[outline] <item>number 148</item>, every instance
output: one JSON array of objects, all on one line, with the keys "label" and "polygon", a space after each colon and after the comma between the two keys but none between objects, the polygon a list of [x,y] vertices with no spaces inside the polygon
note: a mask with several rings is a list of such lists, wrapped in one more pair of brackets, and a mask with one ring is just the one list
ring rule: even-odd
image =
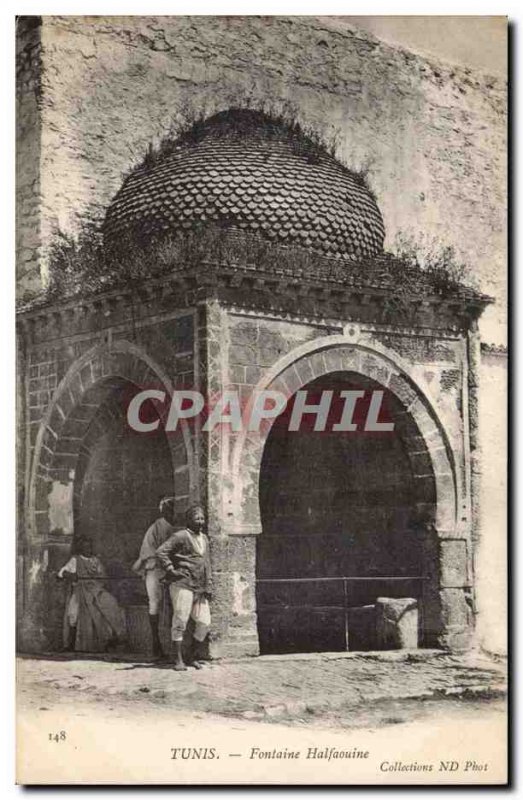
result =
[{"label": "number 148", "polygon": [[49,741],[59,742],[61,741],[65,741],[66,739],[66,732],[62,730],[62,731],[55,733],[49,733],[48,735]]}]

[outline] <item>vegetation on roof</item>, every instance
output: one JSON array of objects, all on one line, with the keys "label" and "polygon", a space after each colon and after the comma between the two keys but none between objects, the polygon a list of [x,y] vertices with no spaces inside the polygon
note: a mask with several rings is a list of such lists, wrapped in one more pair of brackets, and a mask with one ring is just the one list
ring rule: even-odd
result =
[{"label": "vegetation on roof", "polygon": [[310,250],[273,243],[244,232],[226,230],[206,225],[181,234],[139,242],[131,239],[117,251],[107,252],[100,227],[91,222],[86,224],[77,238],[58,232],[50,252],[49,279],[46,291],[31,298],[24,298],[24,309],[67,299],[85,297],[114,289],[130,289],[177,272],[194,272],[200,266],[231,267],[257,272],[337,283],[342,287],[353,286],[355,290],[387,290],[383,303],[385,316],[412,314],[412,298],[438,294],[443,301],[452,297],[475,296],[477,292],[462,282],[465,267],[457,261],[452,248],[433,245],[431,251],[424,251],[407,237],[403,237],[403,253],[385,254],[377,258],[358,261],[329,257]]},{"label": "vegetation on roof", "polygon": [[[417,241],[404,233],[397,236],[392,253],[360,260],[325,255],[313,249],[271,242],[254,234],[203,223],[181,233],[165,233],[154,236],[130,236],[111,250],[104,241],[102,225],[89,214],[76,237],[57,230],[49,251],[49,277],[46,291],[24,300],[24,306],[45,304],[68,298],[87,296],[113,289],[126,289],[176,271],[193,269],[205,262],[220,265],[321,279],[364,288],[381,287],[389,292],[383,302],[394,313],[408,313],[413,295],[436,294],[444,298],[476,292],[468,272],[451,247],[443,246],[434,240]],[[267,138],[282,138],[323,158],[336,156],[337,134],[329,140],[302,122],[294,108],[289,105],[278,107],[256,106],[248,99],[231,108],[209,116],[205,109],[179,112],[177,121],[157,144],[151,147],[136,169],[148,169],[171,154],[182,144],[199,142],[212,128],[213,136],[261,136]],[[359,171],[349,170],[352,176],[359,174],[362,185],[369,189],[366,178],[368,166]]]},{"label": "vegetation on roof", "polygon": [[444,292],[455,290],[460,287],[475,292],[479,291],[479,285],[475,276],[458,255],[454,247],[443,243],[436,237],[425,235],[416,235],[401,231],[397,233],[391,249],[392,254],[404,265],[406,269],[410,268],[430,278],[432,284],[436,291]]},{"label": "vegetation on roof", "polygon": [[199,143],[211,133],[213,137],[261,138],[270,141],[288,141],[297,155],[306,155],[310,158],[321,159],[327,157],[336,159],[351,175],[374,196],[369,180],[369,163],[349,166],[342,163],[337,154],[341,138],[341,130],[332,127],[322,132],[302,119],[296,107],[287,102],[278,105],[267,102],[255,102],[252,97],[239,95],[234,98],[235,102],[228,108],[209,115],[205,106],[197,108],[193,105],[182,107],[165,132],[155,143],[150,143],[142,158],[130,170],[128,175],[144,170],[149,170],[175,152],[180,147]]}]

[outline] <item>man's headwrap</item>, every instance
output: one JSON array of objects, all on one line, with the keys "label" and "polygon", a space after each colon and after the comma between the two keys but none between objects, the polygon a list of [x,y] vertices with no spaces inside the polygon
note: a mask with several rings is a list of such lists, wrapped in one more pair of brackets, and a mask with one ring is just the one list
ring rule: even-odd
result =
[{"label": "man's headwrap", "polygon": [[174,511],[175,498],[172,496],[164,496],[161,500],[159,504],[159,508],[160,514],[164,515],[166,513],[173,513]]}]

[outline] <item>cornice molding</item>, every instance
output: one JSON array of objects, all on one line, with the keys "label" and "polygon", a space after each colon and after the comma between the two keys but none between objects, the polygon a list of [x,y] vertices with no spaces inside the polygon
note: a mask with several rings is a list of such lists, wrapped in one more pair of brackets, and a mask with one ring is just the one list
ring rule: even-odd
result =
[{"label": "cornice molding", "polygon": [[305,321],[317,324],[320,319],[330,319],[396,325],[404,325],[406,316],[411,322],[410,328],[431,328],[450,331],[464,330],[471,325],[491,299],[481,295],[446,297],[439,295],[422,295],[414,290],[403,297],[401,306],[389,290],[378,285],[361,285],[322,279],[304,279],[286,274],[225,265],[218,271],[212,262],[205,262],[197,269],[186,269],[152,280],[77,298],[58,300],[19,310],[17,317],[20,330],[32,341],[61,338],[88,330],[101,330],[126,321],[131,323],[162,313],[174,306],[180,309],[192,307],[207,300],[216,300],[230,307],[261,313],[276,313],[284,318],[295,319],[297,314]]}]

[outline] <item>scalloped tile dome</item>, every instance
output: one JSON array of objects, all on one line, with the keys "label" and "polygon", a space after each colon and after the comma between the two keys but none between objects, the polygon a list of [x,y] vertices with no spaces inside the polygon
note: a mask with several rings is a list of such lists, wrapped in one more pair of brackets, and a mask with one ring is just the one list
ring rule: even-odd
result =
[{"label": "scalloped tile dome", "polygon": [[327,255],[358,260],[378,255],[383,252],[384,228],[381,214],[373,197],[360,178],[306,136],[259,112],[232,109],[209,118],[181,137],[162,155],[149,159],[126,180],[109,207],[104,224],[104,238],[107,246],[116,247],[136,236],[141,242],[171,234],[182,233],[206,224],[253,233],[265,239],[287,245],[295,245]]}]

